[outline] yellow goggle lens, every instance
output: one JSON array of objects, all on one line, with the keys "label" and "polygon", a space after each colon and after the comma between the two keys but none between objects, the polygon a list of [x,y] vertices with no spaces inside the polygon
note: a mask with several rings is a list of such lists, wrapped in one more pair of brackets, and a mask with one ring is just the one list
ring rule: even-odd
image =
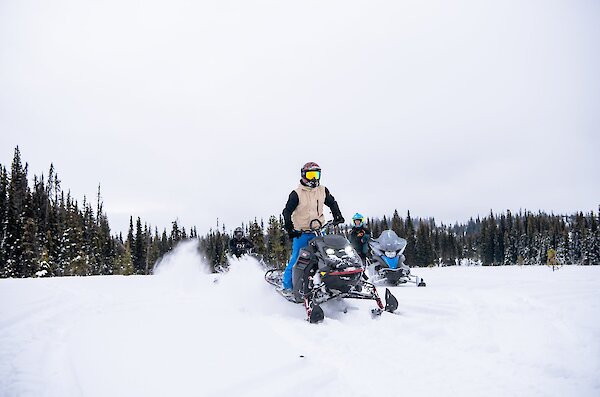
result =
[{"label": "yellow goggle lens", "polygon": [[316,179],[320,179],[320,176],[321,172],[319,171],[309,171],[307,172],[306,173],[306,179],[311,180]]}]

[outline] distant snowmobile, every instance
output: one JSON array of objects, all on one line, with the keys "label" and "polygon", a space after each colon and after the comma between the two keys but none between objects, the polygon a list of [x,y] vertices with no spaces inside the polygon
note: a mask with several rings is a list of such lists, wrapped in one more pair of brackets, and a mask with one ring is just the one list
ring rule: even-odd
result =
[{"label": "distant snowmobile", "polygon": [[[386,305],[383,304],[374,285],[366,281],[363,274],[364,270],[361,260],[346,238],[340,235],[325,235],[326,229],[332,225],[331,221],[323,225],[319,220],[312,220],[310,232],[317,235],[306,248],[301,250],[298,259],[293,268],[293,276],[294,296],[287,299],[299,303],[303,303],[307,314],[307,320],[311,323],[316,323],[324,320],[324,312],[319,305],[330,300],[346,298],[375,300],[378,307],[372,310],[373,315],[380,315],[383,311],[394,312],[398,306],[398,301],[387,288],[385,295]],[[266,281],[275,286],[281,291],[282,270],[273,269],[266,272],[265,277]]]},{"label": "distant snowmobile", "polygon": [[406,240],[397,236],[395,232],[391,230],[386,230],[381,233],[379,238],[370,240],[369,244],[371,251],[371,256],[367,258],[367,273],[372,281],[376,283],[383,280],[393,285],[397,285],[404,284],[409,282],[414,283],[419,287],[425,287],[426,283],[422,278],[410,274],[410,267],[404,263],[405,257],[403,254],[407,244]]}]

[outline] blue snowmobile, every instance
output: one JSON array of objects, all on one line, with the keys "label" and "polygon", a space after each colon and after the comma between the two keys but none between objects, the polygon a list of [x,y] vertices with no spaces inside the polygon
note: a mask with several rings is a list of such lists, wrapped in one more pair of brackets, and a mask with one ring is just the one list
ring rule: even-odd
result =
[{"label": "blue snowmobile", "polygon": [[422,278],[411,274],[409,266],[405,264],[405,257],[403,253],[406,247],[407,243],[406,239],[400,238],[393,230],[384,230],[377,239],[371,239],[369,243],[371,254],[366,260],[368,272],[367,273],[373,282],[385,281],[393,285],[397,285],[404,284],[409,282],[414,283],[419,287],[425,287],[426,283]]}]

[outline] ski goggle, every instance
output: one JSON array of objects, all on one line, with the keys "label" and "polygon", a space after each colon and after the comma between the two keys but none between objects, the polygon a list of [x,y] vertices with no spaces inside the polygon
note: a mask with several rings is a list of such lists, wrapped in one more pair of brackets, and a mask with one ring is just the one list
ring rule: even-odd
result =
[{"label": "ski goggle", "polygon": [[316,179],[316,180],[320,179],[320,176],[321,172],[319,171],[307,171],[305,174],[305,176],[307,180],[311,180]]}]

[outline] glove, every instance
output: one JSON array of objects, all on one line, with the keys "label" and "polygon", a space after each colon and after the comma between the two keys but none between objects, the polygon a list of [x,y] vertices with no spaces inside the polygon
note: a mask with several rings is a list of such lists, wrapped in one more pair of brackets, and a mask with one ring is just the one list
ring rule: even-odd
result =
[{"label": "glove", "polygon": [[341,214],[338,216],[334,217],[334,221],[333,219],[335,225],[340,224],[341,224],[345,223],[345,220]]},{"label": "glove", "polygon": [[291,230],[287,230],[288,235],[290,239],[296,238],[301,236],[302,234],[303,233],[299,231],[294,229],[289,229]]}]

